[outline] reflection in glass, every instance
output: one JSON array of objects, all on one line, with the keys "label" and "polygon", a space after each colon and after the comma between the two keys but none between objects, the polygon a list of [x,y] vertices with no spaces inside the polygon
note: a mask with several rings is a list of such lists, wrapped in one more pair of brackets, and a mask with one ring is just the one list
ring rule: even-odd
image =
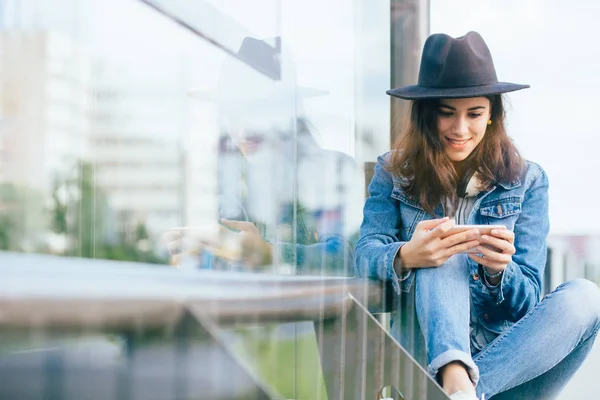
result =
[{"label": "reflection in glass", "polygon": [[[251,267],[275,264],[275,270],[280,272],[349,274],[352,267],[352,251],[344,237],[343,222],[347,193],[355,167],[354,160],[342,153],[322,149],[315,140],[310,122],[305,118],[302,103],[303,99],[326,95],[325,91],[296,85],[295,70],[283,44],[283,61],[280,80],[273,80],[259,75],[246,65],[233,58],[224,61],[216,91],[193,93],[199,99],[217,101],[220,136],[218,152],[219,202],[220,217],[230,220],[220,222],[226,227],[242,231],[242,262]],[[251,64],[276,69],[277,54],[263,41],[246,37],[239,52]],[[215,269],[228,269],[224,263],[215,261]]]},{"label": "reflection in glass", "polygon": [[[272,36],[277,30],[279,19],[277,12],[280,0],[257,0],[250,2],[231,1],[183,0],[141,0],[163,14],[229,54],[246,62],[243,52],[235,52],[242,40],[253,32],[267,33]],[[279,79],[278,71],[249,63],[250,66],[273,79]],[[280,45],[273,39],[264,40],[266,46],[276,53],[280,52]],[[273,60],[278,64],[278,60]]]},{"label": "reflection in glass", "polygon": [[[53,0],[48,2],[5,0],[9,12],[1,13],[0,181],[0,250],[58,255],[54,257],[2,253],[17,267],[38,277],[37,295],[60,292],[61,284],[80,291],[59,310],[72,318],[76,304],[82,307],[75,326],[55,334],[47,325],[29,325],[14,335],[3,328],[0,340],[2,379],[10,381],[17,370],[34,393],[61,399],[61,390],[70,387],[74,398],[81,398],[80,376],[106,377],[97,398],[146,398],[151,395],[179,398],[211,383],[227,397],[249,398],[254,388],[248,369],[286,398],[325,398],[340,369],[349,368],[348,376],[358,374],[360,363],[340,364],[338,357],[346,357],[336,330],[330,330],[326,346],[318,345],[325,331],[322,304],[331,297],[323,277],[311,282],[312,300],[299,296],[296,314],[289,312],[287,303],[267,298],[259,308],[267,314],[272,304],[282,305],[284,323],[263,324],[243,314],[245,281],[277,278],[232,271],[284,274],[353,275],[353,245],[357,238],[365,192],[365,165],[388,147],[390,112],[385,94],[390,76],[389,2],[374,4],[365,0],[255,1]],[[246,322],[220,329],[229,353],[210,343],[186,342],[171,322],[186,318],[181,299],[214,294],[209,309],[223,308],[222,281],[199,288],[198,284],[223,275],[237,281],[229,297],[241,298],[237,310]],[[85,309],[77,296],[97,294],[107,314],[100,314],[97,302]],[[143,299],[134,304],[114,303],[115,297],[128,298],[142,288]],[[324,347],[336,350],[326,369],[318,356]],[[289,283],[267,281],[264,287],[288,293]],[[335,305],[328,316],[338,312],[347,328],[343,305]],[[35,306],[24,317],[48,316]],[[213,369],[208,373],[198,367],[197,358]],[[146,326],[149,314],[160,319]],[[176,287],[166,291],[165,284],[177,281]],[[355,314],[355,322],[365,321],[364,314]],[[164,309],[157,298],[170,300]],[[146,3],[162,6],[162,14]],[[370,319],[372,332],[381,333]],[[362,353],[347,351],[358,360]],[[19,304],[35,296],[17,298]],[[120,310],[129,316],[119,321]],[[364,331],[352,328],[348,334]]]},{"label": "reflection in glass", "polygon": [[[317,1],[308,8],[324,12],[313,15],[312,24],[323,32],[321,42],[308,33],[308,14],[293,3],[280,8],[281,22],[274,6],[255,18],[230,11],[235,3],[196,5],[196,10],[214,6],[222,18],[237,20],[250,32],[263,20],[273,21],[262,32],[281,31],[282,35],[247,36],[244,30],[224,32],[219,43],[230,43],[232,54],[198,36],[140,1],[85,1],[70,9],[73,19],[99,16],[88,24],[68,24],[49,9],[40,9],[36,20],[28,8],[12,7],[5,22],[9,30],[3,33],[2,164],[6,209],[21,210],[5,216],[4,249],[62,255],[180,265],[182,253],[192,268],[236,269],[285,273],[352,274],[352,244],[357,235],[364,192],[364,166],[384,142],[389,110],[382,107],[366,108],[376,97],[375,87],[384,88],[389,66],[372,63],[377,47],[386,55],[386,41],[361,40],[387,12],[381,6],[375,11],[358,3],[354,9],[331,3],[330,10],[339,10],[335,20],[340,33],[322,31],[333,21]],[[220,218],[251,223],[238,240],[226,226]],[[347,66],[342,69],[331,69],[331,47],[336,45]],[[356,56],[355,46],[372,49],[369,62]],[[361,30],[353,33],[354,12],[363,16]],[[302,18],[300,24],[281,24],[294,14]],[[358,37],[354,44],[339,46],[343,37]],[[189,2],[170,2],[169,7],[192,7]],[[371,89],[352,95],[357,86]],[[109,32],[107,15],[113,15]],[[45,60],[26,64],[26,59]],[[230,243],[222,250],[219,242]],[[292,46],[300,56],[292,56]]]}]

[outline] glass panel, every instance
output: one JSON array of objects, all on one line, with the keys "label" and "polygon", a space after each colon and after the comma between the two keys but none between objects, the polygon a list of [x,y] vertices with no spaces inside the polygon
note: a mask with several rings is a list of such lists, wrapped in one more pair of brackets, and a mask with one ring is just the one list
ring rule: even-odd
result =
[{"label": "glass panel", "polygon": [[[219,1],[198,0],[194,1],[184,0],[141,0],[165,15],[221,48],[230,54],[244,59],[244,55],[237,52],[241,43],[245,37],[265,37],[264,42],[279,53],[279,47],[274,37],[279,33],[279,0],[258,0],[250,2],[243,2],[235,0]],[[259,66],[254,67],[274,79],[278,79],[278,75],[272,75],[270,70],[264,70]]]},{"label": "glass panel", "polygon": [[240,357],[243,363],[250,369],[254,371],[271,387],[284,398],[290,398],[324,400],[328,399],[322,370],[318,344],[312,320],[298,323],[249,325],[219,330],[223,339]]},{"label": "glass panel", "polygon": [[[165,264],[171,263],[222,269],[271,266],[252,270],[283,273],[352,275],[352,248],[358,233],[370,164],[389,147],[390,112],[385,93],[390,77],[389,34],[389,7],[356,0],[350,8],[345,2],[272,4],[281,19],[262,30],[279,36],[241,37],[246,31],[227,31],[228,38],[237,40],[234,55],[214,43],[174,22],[171,13],[161,14],[141,1],[64,1],[69,15],[58,15],[55,9],[32,0],[23,2],[7,1],[2,38],[2,189],[7,209],[3,249]],[[241,228],[258,232],[243,247],[242,238],[217,223],[221,217],[252,223]],[[234,20],[244,8],[236,9],[233,2],[214,4],[220,16]],[[190,2],[168,2],[198,16],[211,4]],[[247,14],[243,24],[253,28],[260,19]]]},{"label": "glass panel", "polygon": [[[390,1],[5,0],[0,2],[0,255],[22,269],[11,277],[23,283],[23,271],[32,272],[31,284],[53,305],[66,289],[80,285],[81,294],[94,297],[89,307],[75,293],[62,304],[72,326],[56,330],[52,324],[26,324],[49,315],[30,309],[14,330],[0,334],[0,373],[7,379],[22,371],[33,384],[27,396],[77,398],[82,389],[78,377],[104,377],[99,397],[148,398],[149,393],[168,398],[181,398],[211,384],[223,398],[281,394],[286,398],[328,398],[325,374],[332,382],[340,369],[336,357],[344,357],[345,346],[329,360],[329,371],[322,372],[323,331],[335,342],[338,327],[327,323],[347,311],[346,280],[339,282],[334,296],[323,275],[353,276],[353,248],[358,238],[367,181],[375,159],[389,148],[391,110],[384,91],[390,87]],[[243,322],[206,330],[184,326],[192,313],[183,301],[211,295],[211,308],[219,309],[227,299],[243,297],[233,312]],[[238,282],[235,295],[225,290],[230,283],[216,279],[213,285],[197,285],[220,275],[242,282],[266,280],[277,296],[269,296],[265,288],[251,297]],[[271,321],[268,310],[274,304],[298,303],[296,312]],[[301,277],[280,278],[272,275],[318,275],[309,287],[288,291],[290,282],[303,282]],[[260,300],[268,323],[244,314],[244,306]],[[207,373],[194,368],[194,359],[221,360]],[[26,303],[37,290],[17,294],[16,304]],[[198,329],[192,342],[179,329]],[[354,325],[366,316],[355,310]],[[380,327],[370,319],[369,333]],[[124,300],[138,294],[138,304]],[[121,285],[132,285],[125,295]]]},{"label": "glass panel", "polygon": [[[198,265],[199,239],[215,245],[220,254],[237,260],[240,256],[239,244],[218,224],[219,216],[238,217],[243,214],[258,213],[261,233],[272,238],[287,235],[287,243],[293,240],[288,231],[293,220],[294,172],[294,128],[290,128],[294,109],[294,88],[277,102],[279,109],[270,111],[260,106],[243,111],[256,117],[269,140],[265,143],[260,172],[248,172],[238,152],[228,150],[235,136],[245,118],[239,106],[261,99],[260,91],[275,83],[283,85],[275,39],[252,43],[242,60],[138,1],[88,1],[55,1],[55,8],[39,1],[6,2],[1,38],[2,102],[2,164],[3,232],[2,249],[115,260]],[[235,43],[236,54],[246,33],[242,30],[225,31],[222,42]],[[231,210],[235,203],[250,202],[250,211]],[[262,179],[259,174],[277,170],[279,180]],[[176,255],[194,253],[189,257],[171,258],[169,244],[179,248]],[[206,3],[196,3],[196,15],[205,10]],[[276,226],[287,212],[286,228]],[[69,10],[64,14],[55,13],[60,4]],[[214,243],[221,233],[225,249]],[[240,261],[228,263],[228,268],[240,268]],[[231,17],[215,11],[225,21]],[[259,127],[244,128],[256,133]],[[218,268],[207,261],[205,267]],[[242,102],[238,90],[246,95]]]}]

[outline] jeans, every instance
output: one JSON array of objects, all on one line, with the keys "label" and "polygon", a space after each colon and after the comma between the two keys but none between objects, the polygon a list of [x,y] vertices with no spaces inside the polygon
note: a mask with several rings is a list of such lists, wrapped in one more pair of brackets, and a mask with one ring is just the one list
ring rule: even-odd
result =
[{"label": "jeans", "polygon": [[465,255],[459,254],[452,257],[439,268],[416,269],[415,298],[415,309],[426,347],[428,372],[435,377],[442,366],[454,361],[460,361],[465,364],[479,396],[484,394],[486,399],[548,399],[555,398],[587,357],[600,327],[600,290],[596,284],[584,279],[575,279],[561,285],[547,296],[521,319],[507,328],[477,353],[472,354],[469,330],[471,319],[471,295],[468,282],[471,271]]}]

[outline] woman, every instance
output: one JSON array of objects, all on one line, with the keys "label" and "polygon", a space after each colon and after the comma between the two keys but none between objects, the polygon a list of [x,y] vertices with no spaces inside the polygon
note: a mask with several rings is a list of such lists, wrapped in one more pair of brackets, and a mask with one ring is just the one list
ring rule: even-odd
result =
[{"label": "woman", "polygon": [[[164,235],[174,264],[181,264],[183,246],[202,253],[199,263],[202,268],[228,270],[236,269],[277,271],[282,273],[351,275],[353,270],[353,248],[345,237],[349,231],[355,232],[360,222],[360,202],[352,201],[355,177],[361,173],[352,158],[342,153],[321,148],[315,137],[316,131],[306,117],[303,104],[306,99],[328,94],[318,89],[297,85],[291,51],[278,37],[267,41],[245,37],[237,53],[237,58],[227,56],[221,68],[216,90],[191,92],[193,97],[216,102],[221,132],[218,149],[217,171],[218,203],[220,223],[230,229],[201,238],[199,233],[188,236],[186,245],[182,246],[181,229],[172,229]],[[350,215],[354,224],[349,224]]]},{"label": "woman", "polygon": [[[390,281],[399,296],[399,310],[393,318],[391,333],[422,363],[453,399],[539,399],[554,398],[582,363],[590,350],[600,326],[600,292],[595,284],[582,279],[572,280],[560,286],[540,302],[541,283],[547,255],[546,240],[548,232],[548,179],[541,167],[522,158],[505,132],[502,93],[527,88],[527,85],[498,82],[489,49],[478,33],[471,32],[456,39],[440,33],[430,36],[424,45],[418,84],[387,91],[391,96],[412,100],[410,118],[393,150],[379,158],[369,189],[355,262],[356,274]],[[476,229],[447,236],[454,224],[504,225],[508,229],[493,229],[490,235],[480,235]],[[475,246],[476,253],[464,253]]]}]

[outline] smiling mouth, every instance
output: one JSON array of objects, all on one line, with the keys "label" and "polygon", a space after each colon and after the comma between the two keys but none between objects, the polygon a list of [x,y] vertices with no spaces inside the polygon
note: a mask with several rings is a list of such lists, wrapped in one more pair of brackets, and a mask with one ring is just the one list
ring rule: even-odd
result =
[{"label": "smiling mouth", "polygon": [[445,137],[446,139],[450,144],[453,147],[461,148],[465,146],[470,139],[463,139],[461,140],[451,139],[447,137]]}]

